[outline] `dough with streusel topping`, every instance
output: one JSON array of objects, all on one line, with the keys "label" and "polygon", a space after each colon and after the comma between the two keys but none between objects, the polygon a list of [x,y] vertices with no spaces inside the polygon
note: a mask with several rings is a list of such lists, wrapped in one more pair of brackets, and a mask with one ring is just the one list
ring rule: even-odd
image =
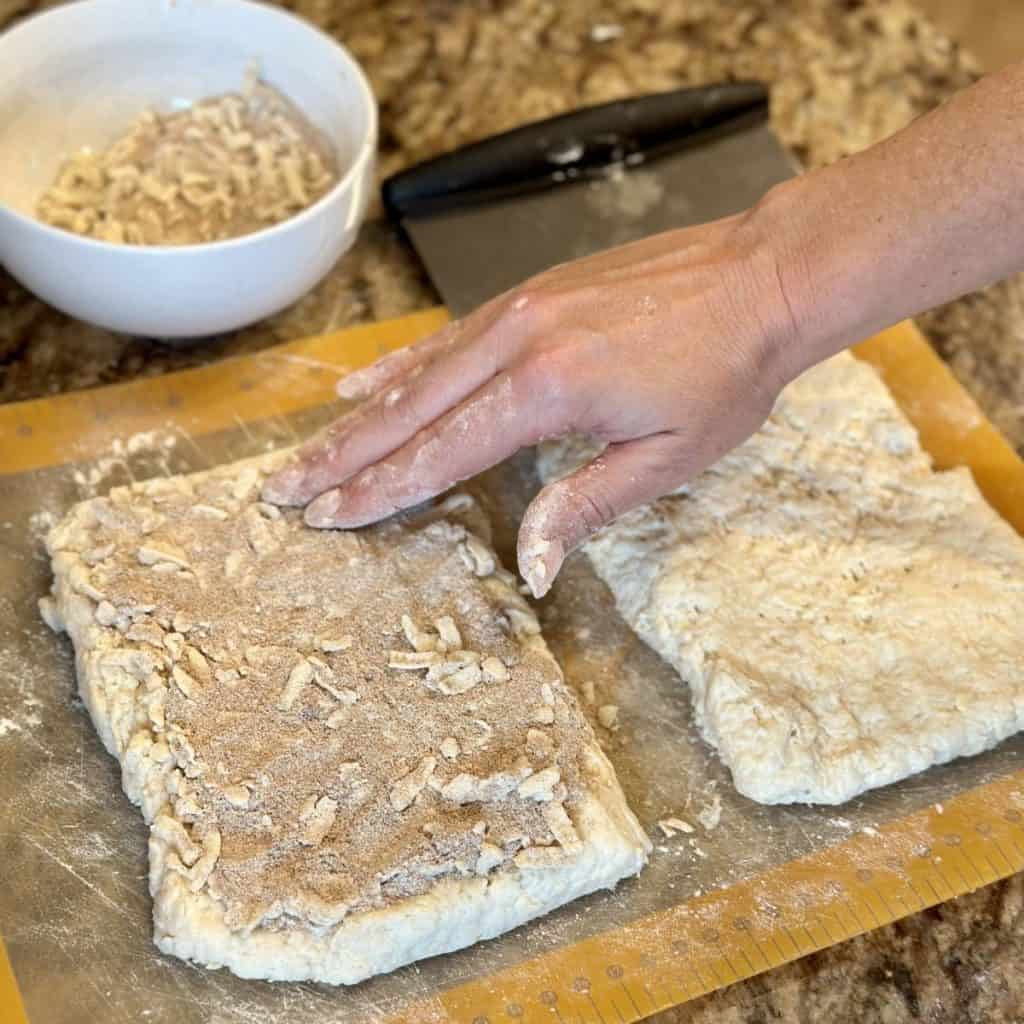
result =
[{"label": "dough with streusel topping", "polygon": [[76,505],[48,537],[55,587],[41,609],[53,627],[66,630],[74,644],[80,692],[106,747],[121,762],[123,787],[150,825],[149,854],[156,945],[167,953],[248,977],[350,984],[409,962],[484,940],[640,870],[650,847],[540,633],[536,618],[489,547],[486,519],[466,494],[419,514],[356,533],[306,529],[299,510],[279,510],[258,500],[263,479],[286,457],[281,453],[193,475],[144,482]]}]

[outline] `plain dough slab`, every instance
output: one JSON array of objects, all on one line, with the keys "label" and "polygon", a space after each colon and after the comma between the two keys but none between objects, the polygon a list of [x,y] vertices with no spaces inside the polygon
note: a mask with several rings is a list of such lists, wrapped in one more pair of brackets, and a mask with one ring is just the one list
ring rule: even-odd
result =
[{"label": "plain dough slab", "polygon": [[[393,524],[360,535],[307,530],[295,511],[282,515],[258,502],[261,481],[284,457],[279,453],[192,476],[145,482],[75,506],[47,538],[55,575],[53,596],[42,601],[44,617],[73,640],[80,692],[106,748],[121,762],[123,787],[150,825],[149,856],[155,942],[162,951],[248,977],[347,984],[491,937],[641,870],[650,846],[510,576],[493,563],[491,550],[462,523],[445,518]],[[423,672],[393,669],[389,647],[411,656],[400,622],[402,612],[449,611],[479,655],[501,655],[509,673],[448,694],[429,689]],[[485,803],[447,798],[446,783],[474,776],[514,782]],[[254,888],[265,884],[274,900],[251,906],[229,901],[229,873],[255,869]],[[334,851],[379,848],[387,858],[393,820],[395,860],[352,879],[352,862]],[[516,813],[536,821],[560,800],[550,829],[515,840]],[[402,764],[401,779],[373,775],[396,734],[407,747],[388,754]],[[402,851],[430,849],[436,839],[439,869],[399,859]],[[482,515],[464,494],[448,502],[486,535]],[[512,709],[502,703],[502,686],[537,700]],[[217,731],[251,737],[236,757]],[[535,714],[531,756],[514,746]],[[562,775],[541,785],[545,757],[553,758]],[[289,886],[277,881],[282,859],[302,882]],[[355,892],[350,904],[331,898],[338,882]],[[464,828],[476,813],[490,833]],[[438,742],[448,730],[462,737],[461,746]],[[376,571],[389,581],[384,594],[371,582]],[[338,746],[349,715],[362,716]],[[310,595],[331,598],[323,608]]]},{"label": "plain dough slab", "polygon": [[[685,488],[620,518],[586,545],[586,553],[628,622],[687,682],[701,732],[728,766],[738,791],[762,803],[839,803],[942,762],[988,749],[1024,727],[1024,541],[987,505],[966,469],[934,473],[914,431],[872,368],[844,353],[809,371],[787,388],[763,429]],[[562,475],[596,450],[581,440],[547,445],[539,456],[545,481]]]}]

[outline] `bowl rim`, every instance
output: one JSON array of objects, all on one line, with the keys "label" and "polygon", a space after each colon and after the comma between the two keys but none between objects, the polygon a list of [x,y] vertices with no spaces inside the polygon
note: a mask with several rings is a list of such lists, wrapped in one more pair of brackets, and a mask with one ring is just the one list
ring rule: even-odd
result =
[{"label": "bowl rim", "polygon": [[[344,44],[304,18],[263,0],[218,0],[223,4],[240,8],[255,8],[287,21],[300,25],[336,51],[355,73],[361,99],[368,114],[367,131],[347,169],[332,188],[311,205],[292,216],[273,225],[235,237],[209,242],[151,245],[119,243],[96,239],[56,227],[19,211],[0,200],[0,211],[30,229],[36,229],[59,241],[108,254],[129,254],[146,258],[199,252],[206,254],[238,248],[282,234],[314,219],[346,191],[364,172],[376,153],[379,116],[377,102],[364,69]],[[118,0],[73,0],[31,15],[0,34],[0,49],[29,26],[51,19],[57,22],[67,11],[87,6],[101,6]]]}]

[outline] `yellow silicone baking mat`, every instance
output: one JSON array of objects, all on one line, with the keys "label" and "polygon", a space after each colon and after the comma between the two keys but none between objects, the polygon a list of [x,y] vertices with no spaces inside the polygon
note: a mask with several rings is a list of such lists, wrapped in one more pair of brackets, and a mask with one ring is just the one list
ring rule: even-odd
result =
[{"label": "yellow silicone baking mat", "polygon": [[[595,685],[601,700],[619,705],[622,729],[605,740],[629,800],[657,843],[649,868],[611,894],[597,894],[491,943],[410,967],[349,990],[247,981],[161,957],[152,946],[145,878],[145,827],[119,791],[117,772],[74,699],[70,651],[39,624],[33,606],[48,582],[40,534],[72,501],[133,477],[196,469],[294,441],[340,411],[333,389],[339,376],[442,325],[447,313],[439,310],[305,340],[197,370],[110,388],[0,407],[0,568],[11,582],[0,602],[0,673],[14,682],[0,691],[0,924],[9,956],[0,955],[0,1022],[20,1023],[163,1020],[248,1024],[265,1020],[309,1021],[624,1022],[636,1020],[1007,876],[1024,866],[1024,774],[1017,766],[1024,744],[1012,740],[989,754],[947,765],[839,808],[763,808],[739,797],[693,728],[687,696],[670,671],[617,619],[608,594],[580,558],[573,559],[541,611],[545,631],[573,686]],[[1024,466],[911,324],[902,325],[862,344],[856,353],[877,366],[940,468],[968,465],[991,504],[1024,532]],[[517,516],[536,483],[526,454],[482,478],[500,548],[509,553]],[[693,832],[662,838],[655,823],[672,815],[692,823]]]}]

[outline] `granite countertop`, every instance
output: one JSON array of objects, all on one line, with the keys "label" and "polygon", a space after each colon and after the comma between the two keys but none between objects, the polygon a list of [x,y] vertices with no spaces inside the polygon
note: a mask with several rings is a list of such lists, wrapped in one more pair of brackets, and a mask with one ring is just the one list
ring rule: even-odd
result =
[{"label": "granite countertop", "polygon": [[[633,93],[732,78],[757,78],[772,83],[773,124],[783,140],[808,167],[836,160],[890,133],[978,77],[976,64],[911,6],[898,0],[341,0],[286,0],[286,5],[342,39],[366,67],[382,109],[381,175],[468,140],[580,105]],[[1007,1022],[1024,1020],[1024,877],[1020,876],[660,1016],[659,1022],[858,1021]],[[295,306],[257,326],[200,344],[172,347],[120,336],[70,320],[33,298],[0,270],[0,401],[12,401],[156,374],[262,348],[286,339],[412,311],[437,301],[412,255],[379,218],[366,225],[356,246],[319,287]],[[923,316],[921,326],[964,384],[1020,450],[1024,444],[1024,284],[1016,279]],[[35,0],[0,0],[0,27],[46,4]]]}]

